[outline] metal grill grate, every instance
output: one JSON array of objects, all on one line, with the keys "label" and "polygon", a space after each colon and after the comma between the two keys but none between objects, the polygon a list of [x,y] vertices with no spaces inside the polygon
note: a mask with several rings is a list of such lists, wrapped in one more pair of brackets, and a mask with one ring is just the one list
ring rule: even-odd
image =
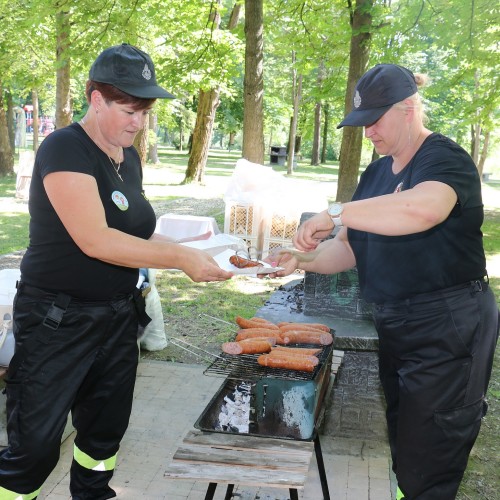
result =
[{"label": "metal grill grate", "polygon": [[[329,355],[333,349],[333,343],[327,346],[323,346],[322,351],[318,354],[319,362],[313,372],[304,372],[292,370],[271,368],[262,366],[258,364],[257,359],[261,354],[247,355],[232,355],[221,353],[204,371],[204,375],[222,375],[229,379],[248,380],[252,381],[270,377],[271,378],[291,380],[303,380],[307,381],[315,379],[317,373],[328,359]],[[287,347],[318,347],[317,345],[307,344],[291,344]]]}]

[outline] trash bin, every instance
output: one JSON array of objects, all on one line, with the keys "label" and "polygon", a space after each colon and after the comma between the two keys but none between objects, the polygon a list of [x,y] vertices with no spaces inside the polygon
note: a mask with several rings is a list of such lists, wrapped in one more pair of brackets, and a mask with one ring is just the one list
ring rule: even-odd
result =
[{"label": "trash bin", "polygon": [[281,165],[285,165],[287,158],[286,146],[271,146],[270,159],[270,163],[273,164]]}]

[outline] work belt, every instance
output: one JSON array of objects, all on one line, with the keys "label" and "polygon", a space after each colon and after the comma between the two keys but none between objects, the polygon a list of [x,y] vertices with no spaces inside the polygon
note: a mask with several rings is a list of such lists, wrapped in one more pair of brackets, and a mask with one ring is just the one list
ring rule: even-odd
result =
[{"label": "work belt", "polygon": [[396,301],[380,303],[375,303],[375,308],[379,309],[383,309],[386,307],[393,307],[418,304],[422,302],[426,302],[433,299],[438,299],[449,294],[457,291],[469,289],[472,294],[486,291],[489,285],[489,280],[487,276],[484,278],[473,280],[449,287],[433,291],[426,292]]},{"label": "work belt", "polygon": [[137,314],[139,325],[144,328],[152,320],[147,314],[145,308],[145,297],[141,291],[136,288],[131,294],[121,294],[116,296],[111,299],[99,300],[89,300],[74,298],[65,293],[41,289],[19,281],[15,284],[18,292],[34,298],[44,299],[52,302],[41,324],[40,333],[32,336],[24,341],[16,351],[9,365],[8,373],[15,373],[25,356],[34,350],[39,342],[40,336],[44,331],[50,333],[57,330],[71,302],[72,303],[82,307],[103,306],[107,304],[111,305],[124,301],[133,301]]}]

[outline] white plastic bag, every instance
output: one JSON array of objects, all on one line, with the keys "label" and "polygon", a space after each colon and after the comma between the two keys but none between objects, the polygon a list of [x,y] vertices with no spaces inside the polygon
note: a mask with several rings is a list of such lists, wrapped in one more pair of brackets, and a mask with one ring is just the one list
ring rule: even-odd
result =
[{"label": "white plastic bag", "polygon": [[146,327],[143,335],[140,340],[140,344],[141,348],[150,351],[156,351],[164,349],[168,344],[166,337],[164,321],[160,297],[157,289],[155,285],[151,285],[151,289],[145,299],[146,307],[146,312],[152,320]]}]

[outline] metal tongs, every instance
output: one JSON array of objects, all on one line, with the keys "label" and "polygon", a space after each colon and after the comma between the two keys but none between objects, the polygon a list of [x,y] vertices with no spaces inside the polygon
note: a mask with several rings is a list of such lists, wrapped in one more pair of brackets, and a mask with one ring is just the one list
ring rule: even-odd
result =
[{"label": "metal tongs", "polygon": [[300,262],[310,262],[316,258],[319,253],[318,249],[313,250],[308,252],[302,251],[292,247],[283,247],[278,252],[279,255],[284,255],[289,254],[296,258]]},{"label": "metal tongs", "polygon": [[[170,337],[169,340],[173,345],[182,349],[206,361],[212,362],[215,360],[212,358],[223,360],[221,361],[227,362],[227,359],[221,356],[217,355],[197,346],[191,344],[179,338],[174,338]],[[199,352],[196,352],[196,350],[200,351],[205,354],[207,354],[211,357],[209,358],[205,356]]]}]

